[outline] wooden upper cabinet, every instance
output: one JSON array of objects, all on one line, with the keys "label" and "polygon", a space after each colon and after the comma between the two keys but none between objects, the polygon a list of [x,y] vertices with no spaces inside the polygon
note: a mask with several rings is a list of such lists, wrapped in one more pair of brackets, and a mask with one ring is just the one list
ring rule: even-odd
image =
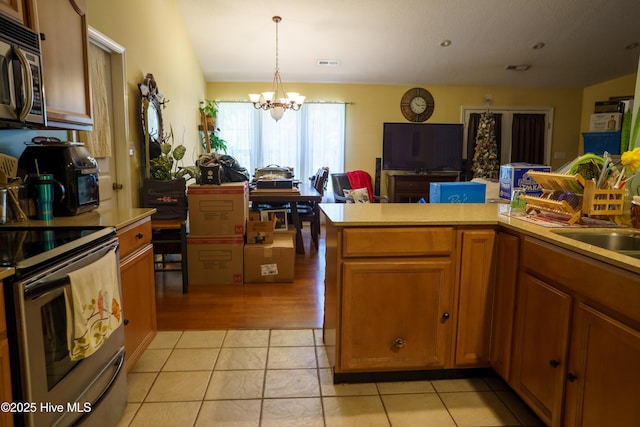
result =
[{"label": "wooden upper cabinet", "polygon": [[45,100],[48,126],[71,129],[91,130],[92,125],[91,92],[88,64],[88,26],[85,0],[35,0],[38,26],[37,30],[41,35],[41,45]]},{"label": "wooden upper cabinet", "polygon": [[27,24],[25,17],[23,0],[0,0],[0,14],[15,20],[22,24]]}]

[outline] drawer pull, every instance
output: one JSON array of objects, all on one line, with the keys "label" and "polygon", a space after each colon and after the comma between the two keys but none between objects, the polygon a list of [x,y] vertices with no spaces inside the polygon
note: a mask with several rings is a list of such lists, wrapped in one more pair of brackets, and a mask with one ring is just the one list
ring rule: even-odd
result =
[{"label": "drawer pull", "polygon": [[445,321],[449,319],[450,318],[450,314],[446,312],[442,315],[442,320]]},{"label": "drawer pull", "polygon": [[554,359],[552,359],[551,361],[550,359],[550,363],[549,361],[551,367],[555,368],[559,367],[560,363],[560,362]]},{"label": "drawer pull", "polygon": [[145,236],[141,233],[137,233],[139,234],[136,234],[136,238],[139,239],[141,239]]},{"label": "drawer pull", "polygon": [[577,376],[569,372],[567,375],[567,379],[571,382],[574,382],[577,378]]},{"label": "drawer pull", "polygon": [[405,347],[407,343],[406,339],[398,338],[393,342],[393,347],[396,349],[400,349]]}]

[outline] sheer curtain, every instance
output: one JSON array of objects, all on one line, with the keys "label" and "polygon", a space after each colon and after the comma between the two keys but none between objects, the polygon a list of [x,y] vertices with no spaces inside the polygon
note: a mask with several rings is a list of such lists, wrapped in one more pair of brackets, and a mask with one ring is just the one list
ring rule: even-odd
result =
[{"label": "sheer curtain", "polygon": [[330,172],[342,172],[344,168],[345,124],[345,103],[306,103],[298,112],[289,111],[277,122],[271,118],[269,112],[255,109],[251,103],[231,102],[220,102],[216,125],[220,129],[219,136],[227,142],[228,154],[234,157],[253,174],[255,168],[275,164],[280,166],[293,167],[296,179],[305,182],[309,176],[313,176],[319,167],[328,166]]}]

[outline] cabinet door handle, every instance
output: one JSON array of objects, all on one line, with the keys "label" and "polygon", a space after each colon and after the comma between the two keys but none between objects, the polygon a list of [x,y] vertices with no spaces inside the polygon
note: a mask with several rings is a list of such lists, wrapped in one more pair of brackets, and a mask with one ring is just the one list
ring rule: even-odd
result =
[{"label": "cabinet door handle", "polygon": [[447,312],[445,312],[442,316],[442,320],[445,321],[449,319],[450,318],[450,314]]},{"label": "cabinet door handle", "polygon": [[398,349],[402,348],[406,346],[407,342],[406,340],[401,338],[397,338],[393,343],[393,347],[397,349]]},{"label": "cabinet door handle", "polygon": [[560,362],[554,359],[551,359],[549,363],[551,367],[555,368],[559,367],[560,363]]},{"label": "cabinet door handle", "polygon": [[139,234],[136,234],[136,238],[139,239],[141,239],[145,236],[141,233],[137,233]]},{"label": "cabinet door handle", "polygon": [[128,325],[129,321],[126,317],[124,320],[123,318],[123,323],[125,326]]},{"label": "cabinet door handle", "polygon": [[570,371],[567,375],[567,380],[571,382],[574,382],[577,378],[577,376],[573,374]]}]

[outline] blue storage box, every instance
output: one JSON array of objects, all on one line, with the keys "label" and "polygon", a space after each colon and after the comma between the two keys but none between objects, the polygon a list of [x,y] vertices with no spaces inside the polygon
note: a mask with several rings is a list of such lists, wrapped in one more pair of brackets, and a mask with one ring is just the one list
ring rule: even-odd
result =
[{"label": "blue storage box", "polygon": [[527,163],[511,163],[500,166],[499,185],[499,197],[510,201],[513,188],[518,187],[524,188],[527,195],[538,196],[542,196],[542,190],[536,181],[532,178],[525,174],[527,171],[532,170],[540,172],[551,172],[551,167],[549,166]]},{"label": "blue storage box", "polygon": [[430,188],[429,199],[430,203],[485,203],[486,184],[477,182],[430,182]]},{"label": "blue storage box", "polygon": [[614,132],[584,132],[582,133],[584,141],[584,153],[593,153],[601,156],[606,150],[609,154],[616,155],[620,155],[621,133],[619,130]]}]

